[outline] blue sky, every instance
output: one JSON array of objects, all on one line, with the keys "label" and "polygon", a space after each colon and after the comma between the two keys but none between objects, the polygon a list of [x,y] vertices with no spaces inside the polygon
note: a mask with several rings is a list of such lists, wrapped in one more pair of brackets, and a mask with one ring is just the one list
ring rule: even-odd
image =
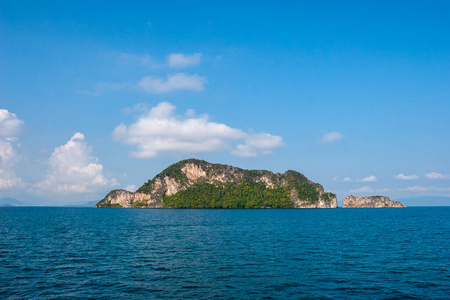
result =
[{"label": "blue sky", "polygon": [[127,1],[120,2],[98,1],[3,1],[0,5],[0,197],[12,197],[35,204],[59,204],[100,199],[112,188],[136,188],[172,163],[190,157],[252,169],[268,169],[279,173],[293,168],[333,192],[341,199],[350,194],[363,195],[383,194],[393,198],[431,196],[450,196],[450,18],[449,1],[293,1],[280,4],[275,1]]}]

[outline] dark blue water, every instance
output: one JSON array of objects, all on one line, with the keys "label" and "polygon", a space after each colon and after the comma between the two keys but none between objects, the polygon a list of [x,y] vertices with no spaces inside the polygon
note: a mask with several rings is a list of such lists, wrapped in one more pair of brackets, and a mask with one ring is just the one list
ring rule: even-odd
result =
[{"label": "dark blue water", "polygon": [[381,299],[385,298],[450,299],[450,207],[408,208],[404,209],[244,210],[105,209],[85,208],[26,208],[0,207],[0,298],[67,298],[142,298],[149,299],[158,298],[295,299],[299,298],[344,299]]}]

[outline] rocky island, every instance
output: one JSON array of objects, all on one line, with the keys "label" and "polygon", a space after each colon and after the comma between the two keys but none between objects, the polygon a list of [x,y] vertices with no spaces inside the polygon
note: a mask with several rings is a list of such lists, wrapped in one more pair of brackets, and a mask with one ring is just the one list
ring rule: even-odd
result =
[{"label": "rocky island", "polygon": [[188,159],[173,164],[144,184],[135,193],[124,190],[114,190],[107,194],[104,199],[97,203],[96,207],[150,208],[337,208],[336,194],[324,192],[322,185],[311,181],[299,172],[289,170],[282,174],[264,170],[247,170],[222,164],[213,164],[199,159]]},{"label": "rocky island", "polygon": [[407,207],[398,201],[392,201],[389,197],[379,196],[363,197],[350,195],[346,197],[343,201],[343,208],[390,208],[388,207],[400,208]]}]

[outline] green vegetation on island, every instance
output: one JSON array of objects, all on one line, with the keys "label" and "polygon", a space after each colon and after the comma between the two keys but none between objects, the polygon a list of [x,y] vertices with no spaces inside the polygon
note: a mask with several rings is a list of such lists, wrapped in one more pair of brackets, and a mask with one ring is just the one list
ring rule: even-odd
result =
[{"label": "green vegetation on island", "polygon": [[266,188],[264,184],[249,181],[241,183],[227,183],[220,187],[207,183],[194,184],[193,186],[187,189],[170,196],[163,196],[163,207],[182,208],[270,208],[294,208],[294,202],[290,199],[289,194],[286,188],[280,188],[272,189]]}]

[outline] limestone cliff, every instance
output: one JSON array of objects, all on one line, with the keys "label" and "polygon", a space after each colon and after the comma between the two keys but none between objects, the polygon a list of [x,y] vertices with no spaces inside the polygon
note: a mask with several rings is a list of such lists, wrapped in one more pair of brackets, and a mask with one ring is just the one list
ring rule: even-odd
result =
[{"label": "limestone cliff", "polygon": [[379,196],[363,197],[350,195],[346,197],[343,201],[343,208],[387,208],[391,207],[398,208],[407,207],[398,201],[392,201],[389,197]]},{"label": "limestone cliff", "polygon": [[120,189],[118,190],[114,190],[107,194],[103,200],[96,204],[96,207],[149,207],[154,206],[158,207],[158,203],[157,203],[150,198],[150,195],[136,192],[136,193]]},{"label": "limestone cliff", "polygon": [[163,207],[220,208],[337,208],[336,194],[326,193],[320,184],[312,182],[303,175],[295,171],[288,171],[282,174],[263,170],[246,170],[231,166],[220,164],[212,164],[202,160],[190,159],[181,161],[170,166],[143,185],[134,193],[123,190],[113,190],[103,199],[95,207],[120,207],[159,208]]}]

